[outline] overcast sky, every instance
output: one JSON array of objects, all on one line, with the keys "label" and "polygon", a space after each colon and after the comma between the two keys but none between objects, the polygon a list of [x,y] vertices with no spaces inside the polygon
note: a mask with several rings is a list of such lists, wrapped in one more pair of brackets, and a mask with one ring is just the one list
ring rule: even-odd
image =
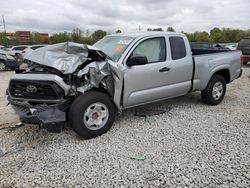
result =
[{"label": "overcast sky", "polygon": [[[178,31],[184,31],[189,32],[205,30],[208,31],[214,27],[226,27],[244,29],[250,29],[250,0],[0,0],[0,14],[4,15],[8,32],[19,30],[28,30],[40,32],[47,32],[51,33],[67,31],[72,31],[73,28],[79,28],[83,30],[89,29],[91,31],[98,29],[102,29],[112,33],[119,28],[124,32],[132,32],[137,31],[140,24],[143,30],[150,28],[155,28],[162,27],[165,31],[168,26],[172,26]],[[3,30],[1,22],[0,30]]]}]

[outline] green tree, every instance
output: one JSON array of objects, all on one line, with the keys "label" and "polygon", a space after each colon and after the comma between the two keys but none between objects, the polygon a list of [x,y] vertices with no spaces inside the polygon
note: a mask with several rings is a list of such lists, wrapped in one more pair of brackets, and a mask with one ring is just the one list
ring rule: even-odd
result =
[{"label": "green tree", "polygon": [[72,41],[74,42],[81,43],[82,39],[82,31],[78,28],[74,28],[76,29],[73,29],[71,36],[72,37]]},{"label": "green tree", "polygon": [[96,30],[93,34],[92,32],[91,38],[93,43],[94,43],[101,39],[108,34],[106,33],[108,32],[101,30]]},{"label": "green tree", "polygon": [[65,32],[61,33],[58,33],[54,34],[50,37],[48,42],[51,44],[60,43],[65,42],[72,41],[71,35],[69,33]]},{"label": "green tree", "polygon": [[5,33],[3,32],[1,33],[0,34],[0,44],[4,46],[6,46],[10,43],[9,42],[8,38],[7,38]]},{"label": "green tree", "polygon": [[211,42],[211,39],[208,33],[204,31],[202,32],[195,32],[194,35],[194,40],[197,42]]},{"label": "green tree", "polygon": [[147,31],[163,31],[163,29],[161,28],[157,28],[151,29],[153,28],[148,28]]},{"label": "green tree", "polygon": [[195,42],[195,40],[194,33],[187,33],[183,32],[186,36],[188,38],[189,42]]},{"label": "green tree", "polygon": [[235,38],[236,42],[238,42],[243,38],[248,37],[246,36],[250,36],[250,31],[242,31],[241,29],[241,31],[237,33]]},{"label": "green tree", "polygon": [[153,31],[163,31],[163,29],[161,28],[157,28],[153,29]]},{"label": "green tree", "polygon": [[85,33],[87,38],[88,36],[89,38],[90,33],[89,29],[87,29]]},{"label": "green tree", "polygon": [[90,38],[92,37],[82,37],[81,39],[81,43],[84,44],[92,45],[93,43],[92,39]]},{"label": "green tree", "polygon": [[172,27],[168,27],[167,30],[169,32],[175,32],[175,29]]},{"label": "green tree", "polygon": [[222,30],[220,30],[220,29],[216,27],[211,30],[210,31],[210,37],[212,40],[212,42],[216,43],[223,42],[223,35]]}]

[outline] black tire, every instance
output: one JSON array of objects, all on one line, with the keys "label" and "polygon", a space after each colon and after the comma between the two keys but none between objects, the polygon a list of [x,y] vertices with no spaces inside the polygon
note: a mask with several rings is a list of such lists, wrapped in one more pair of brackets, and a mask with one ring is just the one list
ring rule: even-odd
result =
[{"label": "black tire", "polygon": [[[224,98],[226,91],[226,82],[223,76],[215,74],[216,75],[213,75],[208,84],[206,88],[206,89],[201,92],[201,96],[203,103],[207,104],[208,105],[218,105]],[[213,89],[216,83],[221,83],[222,85],[223,90],[219,98],[214,97],[213,94]]]},{"label": "black tire", "polygon": [[[116,113],[116,109],[110,97],[106,94],[101,92],[95,91],[90,91],[86,93],[81,95],[76,99],[75,100],[71,106],[69,112],[69,122],[72,127],[76,133],[85,139],[89,139],[94,138],[103,134],[107,132],[111,127],[115,119]],[[91,130],[84,122],[85,114],[86,110],[90,108],[91,105],[95,104],[98,103],[104,104],[108,111],[108,117],[104,126],[99,129],[95,130]],[[93,118],[93,113],[92,116]]]},{"label": "black tire", "polygon": [[248,61],[244,61],[246,62],[243,62],[243,65],[247,65]]},{"label": "black tire", "polygon": [[7,68],[4,62],[2,61],[0,61],[0,71],[4,71],[8,69]]}]

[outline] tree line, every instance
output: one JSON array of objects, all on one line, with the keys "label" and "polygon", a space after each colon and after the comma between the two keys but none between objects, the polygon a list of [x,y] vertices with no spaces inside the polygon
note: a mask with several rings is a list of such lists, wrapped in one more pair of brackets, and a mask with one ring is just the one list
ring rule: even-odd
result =
[{"label": "tree line", "polygon": [[[228,28],[223,28],[221,29],[217,27],[214,28],[209,31],[211,32],[201,31],[203,32],[197,31],[192,33],[188,33],[183,31],[181,32],[184,33],[186,35],[190,42],[199,42],[218,43],[234,43],[238,42],[243,38],[250,36],[250,29],[248,30],[244,30]],[[161,28],[156,28],[154,29],[148,28],[147,31],[165,31]],[[175,29],[171,27],[168,27],[167,31],[170,32],[175,32]]]},{"label": "tree line", "polygon": [[248,30],[244,30],[227,28],[223,28],[221,29],[216,27],[216,28],[211,29],[209,33],[204,31],[202,32],[186,33],[184,32],[188,38],[190,42],[200,42],[219,43],[236,43],[240,41],[243,38],[250,36],[250,29]]},{"label": "tree line", "polygon": [[[192,33],[188,33],[183,31],[181,32],[186,35],[190,42],[199,42],[220,43],[231,43],[238,42],[243,38],[249,36],[250,36],[250,29],[248,30],[244,30],[228,28],[223,28],[221,29],[216,27],[209,31],[211,32],[201,31],[197,31]],[[90,33],[87,29],[84,33],[81,29],[77,28],[70,32],[66,32],[56,33],[50,36],[47,41],[44,42],[47,44],[52,44],[70,41],[73,42],[88,44],[93,44],[108,34],[106,31],[101,30],[97,30],[90,34]],[[4,33],[0,33],[0,44],[3,45],[18,45],[19,43],[15,38],[11,39],[7,38]],[[31,39],[27,44],[36,44],[36,33],[33,33]],[[165,31],[161,28],[148,28],[147,31]],[[168,27],[166,31],[171,32],[175,32],[175,29],[172,27]],[[121,33],[122,31],[117,29],[116,33]]]}]

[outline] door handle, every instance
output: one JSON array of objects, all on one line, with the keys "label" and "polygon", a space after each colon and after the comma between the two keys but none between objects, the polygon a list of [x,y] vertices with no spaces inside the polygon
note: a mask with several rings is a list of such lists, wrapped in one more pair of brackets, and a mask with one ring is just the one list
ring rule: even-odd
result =
[{"label": "door handle", "polygon": [[166,67],[164,67],[160,69],[159,72],[163,72],[170,71],[170,68]]}]

